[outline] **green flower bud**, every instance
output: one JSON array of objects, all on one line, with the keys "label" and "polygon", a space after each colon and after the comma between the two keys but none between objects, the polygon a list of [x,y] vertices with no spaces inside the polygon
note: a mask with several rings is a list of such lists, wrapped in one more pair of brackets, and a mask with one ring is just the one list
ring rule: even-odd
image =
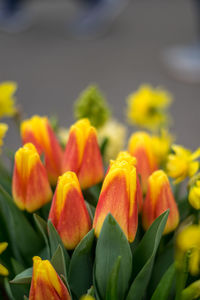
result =
[{"label": "green flower bud", "polygon": [[93,85],[91,85],[82,92],[79,97],[75,102],[74,107],[74,115],[76,119],[88,118],[90,120],[91,124],[97,128],[99,128],[103,126],[109,118],[110,114],[110,109],[109,111],[108,105],[104,97],[101,93],[97,86]]}]

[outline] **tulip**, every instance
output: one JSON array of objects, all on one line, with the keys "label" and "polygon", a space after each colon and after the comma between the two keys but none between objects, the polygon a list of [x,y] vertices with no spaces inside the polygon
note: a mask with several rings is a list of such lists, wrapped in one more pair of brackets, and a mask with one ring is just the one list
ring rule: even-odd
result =
[{"label": "tulip", "polygon": [[132,135],[129,141],[128,149],[129,153],[135,157],[136,157],[137,161],[137,171],[141,178],[143,192],[146,192],[147,186],[148,177],[156,170],[157,170],[157,162],[153,147],[151,138],[147,133],[143,132],[137,132]]},{"label": "tulip", "polygon": [[29,296],[29,300],[42,300],[46,299],[51,300],[49,299],[60,300],[68,300],[72,299],[67,288],[51,264],[49,260],[43,260],[39,257],[35,256],[33,259],[33,272],[30,291]]},{"label": "tulip", "polygon": [[40,159],[40,157],[34,145],[30,143],[27,143],[15,153],[15,161],[13,175],[12,188],[12,192],[14,200],[17,206],[22,210],[27,210],[28,212],[32,212],[38,209],[51,200],[52,192],[48,180],[47,174],[45,169]]},{"label": "tulip", "polygon": [[31,118],[22,122],[21,127],[21,135],[23,143],[30,142],[34,144],[40,154],[44,153],[45,164],[50,182],[53,184],[55,184],[59,175],[62,173],[61,167],[62,161],[62,151],[51,126],[47,118],[45,117],[41,117],[36,115]]},{"label": "tulip", "polygon": [[[136,167],[137,165],[137,159],[129,154],[127,151],[123,151],[119,152],[117,157],[116,160],[118,161],[122,161],[124,160]],[[140,213],[142,208],[143,200],[143,198],[142,191],[139,179],[137,174],[137,197],[136,197],[138,205],[138,212]]]},{"label": "tulip", "polygon": [[177,226],[179,222],[179,214],[177,206],[170,186],[168,178],[164,171],[160,170],[157,170],[149,177],[147,194],[145,200],[143,204],[142,213],[142,223],[145,230],[147,230],[156,218],[169,208],[170,210],[166,226],[164,230],[164,235],[174,230]]},{"label": "tulip", "polygon": [[108,214],[111,213],[118,223],[129,241],[130,243],[134,240],[137,229],[138,220],[137,195],[137,176],[136,169],[134,165],[125,160],[119,161],[116,160],[112,162],[109,170],[104,180],[98,203],[96,209],[93,226],[94,227],[96,236],[98,237],[105,219]]},{"label": "tulip", "polygon": [[91,126],[88,119],[82,119],[71,126],[70,130],[69,137],[64,156],[63,168],[63,172],[72,171],[76,173],[78,177],[80,184],[83,189],[88,188],[100,182],[103,178],[104,173],[102,160],[99,147],[97,141],[97,136],[95,128]]},{"label": "tulip", "polygon": [[86,207],[78,180],[76,175],[74,172],[68,171],[59,177],[57,185],[49,215],[49,219],[51,220],[59,234],[64,244],[67,249],[74,249],[83,237],[87,234],[91,227],[90,219],[89,214]]}]

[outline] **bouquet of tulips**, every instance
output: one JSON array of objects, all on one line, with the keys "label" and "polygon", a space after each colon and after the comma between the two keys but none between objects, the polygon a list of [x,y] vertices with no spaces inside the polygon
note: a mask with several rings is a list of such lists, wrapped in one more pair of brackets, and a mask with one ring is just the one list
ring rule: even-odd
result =
[{"label": "bouquet of tulips", "polygon": [[[167,111],[172,99],[171,95],[163,89],[144,85],[128,97],[126,113],[128,122],[136,127],[140,127],[140,131],[134,131],[126,143],[126,127],[111,117],[111,113],[104,97],[96,86],[91,86],[81,93],[74,105],[75,122],[69,129],[60,127],[56,119],[36,115],[28,119],[23,120],[22,114],[16,104],[15,93],[17,86],[12,82],[0,83],[0,117],[12,117],[20,126],[21,146],[14,154],[2,147],[3,139],[8,127],[5,123],[0,123],[0,142],[2,154],[0,171],[0,299],[61,300],[75,299],[88,300],[165,300],[169,299],[182,300],[200,299],[200,172],[199,168],[200,148],[194,152],[174,143],[175,138],[168,132],[172,121]],[[6,154],[12,164],[4,163]]]}]

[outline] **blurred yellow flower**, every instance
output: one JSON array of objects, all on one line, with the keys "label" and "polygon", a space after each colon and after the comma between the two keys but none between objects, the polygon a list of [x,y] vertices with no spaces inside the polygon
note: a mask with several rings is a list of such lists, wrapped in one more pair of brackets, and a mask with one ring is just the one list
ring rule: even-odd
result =
[{"label": "blurred yellow flower", "polygon": [[8,125],[4,123],[0,123],[0,150],[1,152],[1,148],[3,144],[3,139],[8,129]]},{"label": "blurred yellow flower", "polygon": [[188,199],[190,204],[194,209],[199,210],[200,210],[200,179],[197,180],[193,183],[195,184],[192,184],[189,190],[189,194]]},{"label": "blurred yellow flower", "polygon": [[[8,272],[7,268],[5,268],[1,263],[0,266],[0,275],[4,276],[8,276],[9,272]],[[1,243],[0,244],[0,254],[7,248],[8,244],[9,243],[3,242]]]},{"label": "blurred yellow flower", "polygon": [[107,142],[104,155],[104,159],[107,164],[111,159],[115,159],[118,154],[125,146],[126,139],[127,133],[127,129],[124,125],[113,119],[109,121],[103,126],[103,127],[98,130],[98,138],[99,144],[103,144],[101,143],[107,138]]},{"label": "blurred yellow flower", "polygon": [[200,225],[191,225],[187,227],[186,227],[179,233],[178,234],[176,240],[176,252],[175,254],[177,265],[180,269],[182,267],[185,254],[189,251],[190,251],[189,262],[189,272],[194,276],[198,275],[200,272]]},{"label": "blurred yellow flower", "polygon": [[14,82],[2,82],[0,85],[0,117],[9,117],[14,115],[16,111],[15,104],[15,99],[14,94],[17,89],[17,84]]},{"label": "blurred yellow flower", "polygon": [[177,145],[173,145],[171,149],[175,152],[174,153],[168,155],[167,168],[168,175],[174,179],[175,179],[174,184],[178,183],[182,181],[187,177],[191,177],[198,171],[199,167],[199,163],[200,162],[196,161],[200,156],[200,148],[198,149],[194,152],[193,153],[189,150],[181,146]]},{"label": "blurred yellow flower", "polygon": [[162,125],[168,123],[169,119],[168,114],[167,116],[166,110],[170,104],[172,100],[172,96],[165,90],[161,88],[154,88],[149,85],[141,85],[138,90],[129,96],[128,99],[127,117],[130,122],[131,123],[140,127],[148,129],[154,131],[158,130]]},{"label": "blurred yellow flower", "polygon": [[170,135],[168,131],[163,129],[162,131],[161,129],[161,134],[159,135],[154,135],[152,136],[152,140],[153,150],[157,159],[158,163],[158,164],[166,160],[167,156],[169,153],[171,145],[173,141],[173,136]]},{"label": "blurred yellow flower", "polygon": [[58,138],[60,142],[63,147],[66,146],[69,136],[69,134],[70,130],[68,128],[60,127],[58,130],[58,134],[57,132]]},{"label": "blurred yellow flower", "polygon": [[84,295],[82,296],[81,296],[80,300],[95,300],[95,298],[93,296],[89,295]]}]

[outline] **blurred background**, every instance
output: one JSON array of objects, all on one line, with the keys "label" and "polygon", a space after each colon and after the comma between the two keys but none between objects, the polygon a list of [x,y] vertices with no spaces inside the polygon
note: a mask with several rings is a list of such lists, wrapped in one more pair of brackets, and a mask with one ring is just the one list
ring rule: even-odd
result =
[{"label": "blurred background", "polygon": [[[27,31],[16,33],[10,33],[0,32],[0,81],[10,80],[18,82],[17,103],[21,105],[27,118],[33,114],[48,115],[56,115],[59,119],[61,125],[67,127],[73,122],[73,101],[77,98],[81,91],[91,83],[96,83],[103,92],[113,111],[113,116],[120,120],[125,122],[126,97],[143,83],[149,83],[155,86],[161,86],[173,93],[174,99],[171,111],[174,121],[173,130],[176,134],[177,142],[194,149],[200,145],[200,84],[190,84],[186,82],[176,80],[163,62],[163,53],[173,45],[185,45],[193,43],[197,35],[196,16],[192,1],[188,0],[132,0],[112,25],[105,36],[89,40],[75,38],[68,29],[67,25],[69,21],[76,13],[78,4],[72,0],[36,0],[32,1],[26,0],[27,12],[31,17],[31,26]],[[9,121],[10,129],[6,137],[8,145],[16,148],[20,143],[14,124]]]}]

